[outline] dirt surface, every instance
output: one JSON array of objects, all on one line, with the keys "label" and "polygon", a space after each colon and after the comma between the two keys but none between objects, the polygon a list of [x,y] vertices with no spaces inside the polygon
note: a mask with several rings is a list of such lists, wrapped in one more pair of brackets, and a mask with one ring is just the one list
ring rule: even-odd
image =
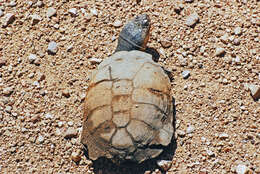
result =
[{"label": "dirt surface", "polygon": [[[124,1],[114,0],[106,1],[82,0],[42,1],[14,1],[0,0],[0,145],[0,173],[103,173],[98,168],[106,163],[93,163],[83,155],[82,148],[79,141],[82,123],[82,112],[85,94],[91,73],[98,63],[113,53],[117,44],[116,39],[123,25],[134,16],[141,13],[145,13],[149,15],[152,21],[152,31],[148,46],[158,51],[160,55],[158,62],[172,74],[172,95],[175,99],[176,109],[176,136],[177,148],[170,160],[171,167],[166,172],[157,166],[154,161],[153,166],[139,165],[140,173],[145,173],[141,168],[145,169],[147,173],[232,173],[260,173],[260,101],[255,101],[250,94],[247,83],[260,86],[260,4],[259,0],[201,1],[196,0],[170,1],[158,1],[142,0],[138,5],[136,1]],[[109,171],[113,173],[113,167]]]}]

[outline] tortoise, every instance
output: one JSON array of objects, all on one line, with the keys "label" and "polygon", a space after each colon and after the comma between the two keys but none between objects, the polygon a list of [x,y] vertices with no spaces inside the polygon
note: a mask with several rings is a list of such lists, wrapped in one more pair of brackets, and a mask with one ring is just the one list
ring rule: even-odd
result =
[{"label": "tortoise", "polygon": [[140,163],[148,159],[157,157],[163,150],[165,146],[169,145],[172,139],[174,131],[173,126],[173,105],[172,98],[170,94],[171,87],[169,78],[159,64],[154,62],[151,55],[145,52],[146,46],[149,36],[151,22],[148,15],[142,14],[133,19],[124,26],[119,36],[118,45],[114,54],[103,61],[92,75],[91,81],[87,91],[84,108],[83,128],[81,136],[81,142],[87,150],[89,158],[93,160],[103,157],[111,159],[114,163],[121,163],[129,160]]}]

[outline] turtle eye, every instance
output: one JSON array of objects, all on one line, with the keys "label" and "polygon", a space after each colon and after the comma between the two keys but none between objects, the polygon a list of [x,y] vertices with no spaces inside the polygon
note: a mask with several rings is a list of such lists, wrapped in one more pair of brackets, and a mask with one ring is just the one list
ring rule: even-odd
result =
[{"label": "turtle eye", "polygon": [[149,26],[149,21],[148,20],[144,20],[143,23],[144,26]]}]

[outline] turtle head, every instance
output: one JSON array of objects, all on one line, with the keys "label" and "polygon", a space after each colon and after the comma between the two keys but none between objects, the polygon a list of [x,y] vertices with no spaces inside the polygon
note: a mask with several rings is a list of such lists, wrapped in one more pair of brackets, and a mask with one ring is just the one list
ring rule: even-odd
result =
[{"label": "turtle head", "polygon": [[149,40],[149,35],[150,31],[151,23],[149,16],[145,14],[141,14],[143,15],[139,15],[134,18],[125,25],[119,35],[117,49],[116,47],[116,52],[119,51],[124,51],[139,50],[143,51],[146,49],[148,40]]}]

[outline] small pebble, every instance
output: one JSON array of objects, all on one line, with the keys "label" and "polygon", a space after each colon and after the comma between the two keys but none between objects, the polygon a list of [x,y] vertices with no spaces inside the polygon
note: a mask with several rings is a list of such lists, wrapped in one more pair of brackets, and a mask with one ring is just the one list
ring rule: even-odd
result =
[{"label": "small pebble", "polygon": [[210,150],[206,150],[206,151],[208,155],[208,156],[213,157],[215,156],[214,152],[213,152]]},{"label": "small pebble", "polygon": [[10,7],[14,7],[18,4],[14,1],[11,1],[8,5]]},{"label": "small pebble", "polygon": [[186,133],[187,131],[187,135],[188,134],[192,133],[195,129],[195,127],[191,125],[187,128]]},{"label": "small pebble", "polygon": [[172,161],[164,160],[159,160],[158,162],[157,160],[157,165],[165,171],[168,171],[170,168],[172,164]]},{"label": "small pebble", "polygon": [[56,9],[55,9],[52,7],[51,7],[47,9],[47,13],[46,14],[48,18],[49,18],[55,15],[56,13]]},{"label": "small pebble", "polygon": [[30,63],[35,63],[33,62],[37,59],[37,55],[35,54],[30,54],[28,57],[28,59]]},{"label": "small pebble", "polygon": [[58,122],[58,127],[62,128],[61,127],[63,126],[63,122],[61,121]]},{"label": "small pebble", "polygon": [[185,0],[185,2],[190,3],[194,1],[195,0]]},{"label": "small pebble", "polygon": [[69,125],[67,126],[71,126],[70,127],[74,125],[75,124],[71,121],[70,120],[67,124]]},{"label": "small pebble", "polygon": [[78,162],[82,159],[81,158],[80,151],[75,151],[77,152],[72,152],[71,157],[73,161],[77,163]]},{"label": "small pebble", "polygon": [[2,10],[0,8],[0,16],[1,18],[4,14]]},{"label": "small pebble", "polygon": [[7,96],[11,95],[13,93],[14,89],[14,87],[7,87],[3,89],[3,94]]},{"label": "small pebble", "polygon": [[240,40],[236,38],[233,40],[233,44],[237,46],[238,45],[240,44]]},{"label": "small pebble", "polygon": [[67,52],[71,52],[73,48],[73,44],[69,45],[67,48]]},{"label": "small pebble", "polygon": [[171,42],[167,40],[164,40],[160,41],[160,42],[163,48],[168,48],[172,46],[172,42]]},{"label": "small pebble", "polygon": [[67,89],[66,89],[62,91],[62,95],[67,98],[71,97],[70,96],[70,91]]},{"label": "small pebble", "polygon": [[245,174],[249,172],[249,168],[246,166],[242,164],[240,164],[236,166],[236,173],[239,174]]},{"label": "small pebble", "polygon": [[248,87],[254,100],[256,100],[260,99],[260,87],[256,85],[252,84],[249,84]]},{"label": "small pebble", "polygon": [[44,6],[43,5],[43,2],[41,1],[37,1],[35,5],[35,6],[40,7]]},{"label": "small pebble", "polygon": [[15,15],[11,13],[7,13],[4,17],[3,27],[4,26],[5,27],[10,24],[15,20]]},{"label": "small pebble", "polygon": [[182,72],[182,75],[184,79],[187,79],[190,75],[190,71],[188,70],[186,70]]},{"label": "small pebble", "polygon": [[199,15],[196,13],[194,13],[190,15],[186,18],[186,25],[191,27],[195,25],[199,20]]},{"label": "small pebble", "polygon": [[90,58],[89,61],[92,65],[101,63],[102,61],[102,59],[96,58]]},{"label": "small pebble", "polygon": [[178,136],[183,137],[186,135],[185,131],[179,130],[176,131],[176,132]]},{"label": "small pebble", "polygon": [[122,26],[122,22],[120,20],[116,20],[113,24],[113,26],[117,28]]},{"label": "small pebble", "polygon": [[76,17],[78,15],[77,10],[76,8],[71,8],[70,10],[69,8],[69,13],[74,17]]},{"label": "small pebble", "polygon": [[178,61],[181,66],[187,66],[188,64],[187,58],[185,58],[181,55],[176,56],[178,57]]},{"label": "small pebble", "polygon": [[228,38],[229,38],[227,33],[222,36],[220,38],[221,41],[226,44],[228,43]]},{"label": "small pebble", "polygon": [[56,29],[59,29],[59,24],[55,24],[53,27]]},{"label": "small pebble", "polygon": [[41,144],[42,143],[44,142],[44,137],[40,135],[39,135],[37,139],[37,142]]},{"label": "small pebble", "polygon": [[98,13],[96,9],[90,9],[90,11],[94,16],[98,16]]},{"label": "small pebble", "polygon": [[35,14],[33,15],[31,15],[32,21],[33,26],[34,25],[38,23],[38,22],[42,20],[42,19],[39,15]]},{"label": "small pebble", "polygon": [[225,53],[225,49],[221,47],[217,47],[215,53],[216,56],[223,56]]},{"label": "small pebble", "polygon": [[53,119],[54,118],[52,114],[48,113],[46,113],[45,116],[46,119]]},{"label": "small pebble", "polygon": [[53,41],[51,41],[48,45],[47,52],[51,53],[52,54],[56,54],[57,50],[57,43]]},{"label": "small pebble", "polygon": [[234,30],[234,34],[237,35],[241,35],[242,33],[242,31],[241,27],[236,27]]},{"label": "small pebble", "polygon": [[73,138],[77,136],[77,132],[74,128],[70,127],[66,130],[66,131],[64,135],[64,138],[68,139]]},{"label": "small pebble", "polygon": [[30,7],[34,4],[32,3],[34,2],[30,1],[25,2],[27,3],[28,7]]},{"label": "small pebble", "polygon": [[218,137],[223,140],[228,138],[229,137],[228,134],[224,133],[221,133],[221,135],[220,133]]},{"label": "small pebble", "polygon": [[0,58],[0,67],[4,66],[5,64],[6,66],[6,61],[7,63],[6,59],[5,59],[1,57]]},{"label": "small pebble", "polygon": [[7,106],[6,105],[5,110],[7,113],[11,113],[12,107],[11,106]]}]

